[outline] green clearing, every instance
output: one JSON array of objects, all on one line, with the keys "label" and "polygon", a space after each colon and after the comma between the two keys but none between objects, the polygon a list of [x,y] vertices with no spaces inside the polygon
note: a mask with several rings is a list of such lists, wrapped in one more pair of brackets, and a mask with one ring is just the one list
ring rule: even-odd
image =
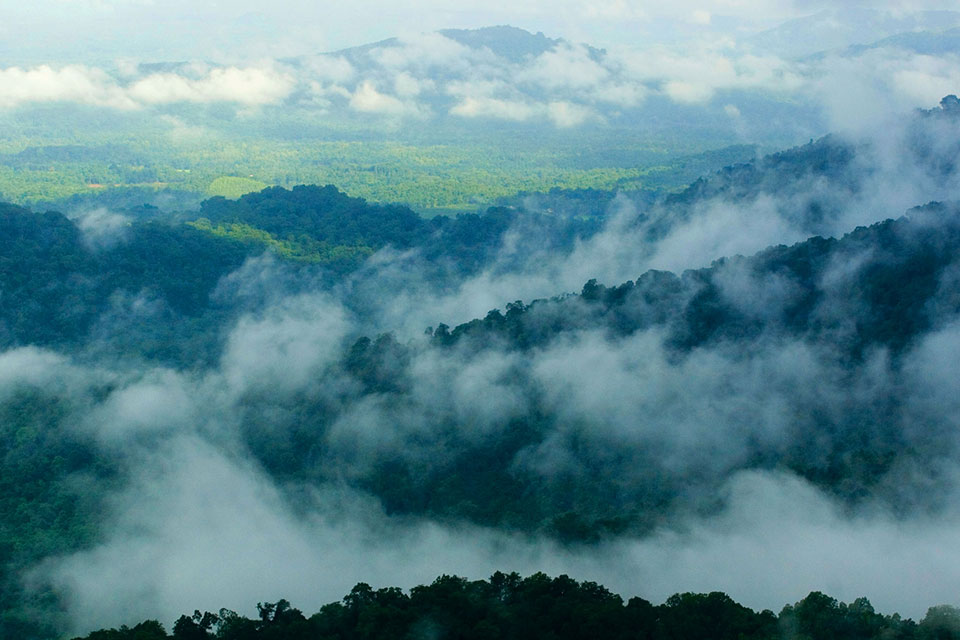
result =
[{"label": "green clearing", "polygon": [[373,254],[374,250],[370,247],[362,245],[333,245],[304,236],[282,240],[267,231],[242,223],[228,223],[214,224],[206,218],[185,223],[189,226],[217,237],[228,239],[243,243],[266,247],[282,257],[301,262],[321,263],[362,258]]},{"label": "green clearing", "polygon": [[249,178],[230,176],[224,176],[213,180],[208,187],[205,195],[210,196],[220,196],[232,199],[238,198],[248,193],[260,191],[270,185],[260,181]]}]

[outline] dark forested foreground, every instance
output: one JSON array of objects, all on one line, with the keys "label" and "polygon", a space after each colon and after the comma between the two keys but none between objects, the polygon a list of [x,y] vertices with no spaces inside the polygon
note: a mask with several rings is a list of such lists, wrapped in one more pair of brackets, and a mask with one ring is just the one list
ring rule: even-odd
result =
[{"label": "dark forested foreground", "polygon": [[921,622],[876,612],[866,597],[847,604],[816,591],[794,605],[786,605],[778,615],[768,610],[757,612],[741,605],[722,592],[675,594],[658,607],[639,597],[625,600],[595,582],[579,582],[564,575],[553,579],[541,573],[526,578],[497,572],[487,581],[469,581],[461,577],[443,576],[427,586],[414,587],[409,594],[398,588],[374,589],[364,583],[357,584],[342,601],[329,604],[308,617],[285,600],[258,605],[258,618],[251,619],[226,609],[183,616],[175,622],[170,636],[159,621],[146,621],[131,627],[91,632],[84,640],[203,640],[322,640],[374,639],[550,640],[575,639],[642,640],[949,640],[960,638],[960,610],[946,605],[931,607]]}]

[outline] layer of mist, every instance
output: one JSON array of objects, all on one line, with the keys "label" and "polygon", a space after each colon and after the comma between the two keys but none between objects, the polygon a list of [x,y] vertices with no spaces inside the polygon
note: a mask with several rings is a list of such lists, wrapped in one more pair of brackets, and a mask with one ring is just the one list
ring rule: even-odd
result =
[{"label": "layer of mist", "polygon": [[[54,589],[75,632],[155,617],[169,622],[185,610],[227,607],[248,611],[259,601],[286,597],[309,609],[338,598],[357,582],[410,587],[446,572],[479,578],[498,570],[563,572],[657,602],[674,592],[723,590],[749,607],[778,609],[816,589],[846,600],[865,595],[880,608],[919,618],[928,605],[954,601],[960,588],[960,557],[951,543],[959,520],[957,444],[958,379],[953,373],[960,352],[956,265],[953,262],[960,227],[956,206],[939,204],[909,211],[909,218],[859,230],[839,240],[814,240],[747,259],[729,258],[818,235],[837,239],[856,227],[899,217],[916,205],[960,199],[956,158],[959,125],[946,107],[874,130],[825,140],[733,169],[653,205],[622,196],[614,201],[601,231],[578,240],[569,250],[543,245],[521,226],[508,231],[490,263],[473,273],[439,275],[417,250],[384,249],[330,287],[316,269],[298,269],[269,254],[250,259],[219,282],[214,299],[234,301],[240,311],[229,318],[213,365],[178,367],[117,356],[92,344],[75,351],[19,347],[0,354],[0,403],[56,407],[44,424],[90,448],[95,459],[111,461],[106,481],[92,472],[72,475],[76,493],[99,492],[103,509],[99,531],[87,547],[41,560],[22,573],[29,590]],[[520,334],[462,330],[457,341],[423,328],[480,318],[514,300],[528,301],[580,290],[589,279],[611,285],[637,279],[651,268],[678,274],[647,274],[602,308],[592,289],[521,308]],[[95,251],[124,241],[127,220],[104,210],[76,218],[84,239]],[[109,343],[145,316],[111,316],[91,340]],[[118,300],[132,310],[150,307],[151,300]]]}]

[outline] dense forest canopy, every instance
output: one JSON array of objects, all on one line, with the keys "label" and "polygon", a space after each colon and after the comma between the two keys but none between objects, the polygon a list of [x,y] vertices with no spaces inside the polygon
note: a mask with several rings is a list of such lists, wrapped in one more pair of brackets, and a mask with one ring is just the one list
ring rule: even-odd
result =
[{"label": "dense forest canopy", "polygon": [[540,573],[525,577],[497,572],[487,580],[470,581],[456,576],[440,576],[430,584],[413,587],[407,594],[395,587],[375,589],[364,583],[357,584],[341,601],[327,604],[309,618],[285,600],[257,605],[258,619],[250,619],[228,609],[182,616],[174,623],[169,636],[158,621],[144,621],[132,627],[91,632],[82,640],[198,640],[206,638],[229,640],[330,638],[344,640],[356,638],[379,639],[418,637],[486,639],[595,638],[661,640],[696,640],[710,637],[718,640],[833,639],[949,640],[960,636],[960,610],[949,606],[931,607],[919,624],[909,619],[878,613],[865,597],[846,604],[817,591],[793,605],[786,605],[777,616],[768,609],[757,613],[718,591],[706,594],[676,593],[658,607],[637,596],[625,601],[595,582],[578,582],[565,575],[553,578]]},{"label": "dense forest canopy", "polygon": [[[372,205],[329,187],[300,186],[290,190],[275,187],[231,201],[218,197],[204,201],[198,211],[171,216],[154,209],[128,209],[118,213],[96,208],[71,219],[57,212],[35,213],[15,205],[0,204],[0,283],[6,303],[0,310],[0,346],[38,345],[70,348],[131,338],[117,346],[127,355],[147,349],[144,354],[182,364],[208,359],[216,345],[216,331],[238,311],[235,302],[216,294],[219,282],[249,259],[264,254],[290,260],[292,270],[313,275],[304,282],[332,285],[359,268],[377,249],[415,250],[435,266],[437,282],[447,273],[462,275],[474,273],[492,260],[507,230],[522,223],[538,230],[540,241],[561,249],[599,230],[597,220],[522,212],[512,208],[492,208],[480,214],[424,219],[406,207]],[[122,332],[110,324],[137,310],[156,316],[158,321],[125,325]],[[212,341],[196,352],[197,339]]]},{"label": "dense forest canopy", "polygon": [[[818,567],[849,600],[855,576],[869,576],[881,599],[919,620],[950,578],[894,586],[870,554],[895,554],[906,534],[922,550],[918,574],[943,567],[937,551],[955,534],[957,379],[952,369],[960,346],[956,256],[960,254],[960,134],[953,100],[905,118],[883,138],[833,136],[717,172],[676,193],[581,189],[517,194],[476,213],[423,217],[407,206],[370,202],[331,186],[268,187],[234,198],[171,195],[165,206],[111,193],[68,201],[65,212],[0,205],[0,596],[0,636],[46,639],[207,606],[210,575],[230,602],[290,595],[317,607],[342,593],[368,569],[409,587],[439,572],[415,561],[430,556],[474,577],[508,564],[532,574],[546,558],[568,573],[599,565],[623,594],[665,599],[683,579],[732,593],[677,596],[658,606],[565,578],[498,576],[480,583],[451,578],[411,591],[362,589],[308,619],[285,604],[264,605],[259,623],[228,612],[181,618],[173,637],[368,636],[372,629],[415,634],[427,613],[466,636],[524,637],[536,616],[582,615],[581,637],[602,619],[629,637],[698,637],[686,624],[706,618],[736,637],[792,637],[794,623],[811,639],[849,626],[851,637],[951,637],[954,609],[934,609],[918,624],[876,613],[865,599],[845,606],[817,592],[777,615],[741,608],[731,597],[778,608],[817,588],[804,565]],[[158,623],[143,623],[90,638],[167,637]],[[70,147],[18,156],[17,162],[72,161],[86,152]],[[778,565],[783,580],[745,584],[737,577],[763,569],[752,562]],[[771,553],[771,539],[783,555],[811,553],[806,562],[784,563]],[[834,537],[830,547],[808,547],[824,530]],[[748,565],[738,573],[723,568],[727,556]]]}]

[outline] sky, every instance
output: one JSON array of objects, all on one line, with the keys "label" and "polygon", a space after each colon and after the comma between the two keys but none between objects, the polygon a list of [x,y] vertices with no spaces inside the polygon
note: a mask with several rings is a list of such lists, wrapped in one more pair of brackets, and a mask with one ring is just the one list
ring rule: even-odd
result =
[{"label": "sky", "polygon": [[[330,51],[393,37],[445,28],[470,28],[506,24],[600,46],[644,45],[703,37],[736,37],[772,27],[785,20],[810,14],[836,4],[817,0],[678,0],[667,4],[645,0],[536,0],[522,3],[494,0],[482,3],[435,0],[365,0],[318,2],[303,0],[209,0],[35,0],[29,3],[0,2],[0,59],[4,65],[49,62],[100,62],[117,59],[158,60],[206,59],[217,63]],[[877,2],[868,0],[859,4],[899,12],[911,10],[955,8],[956,3],[942,0]]]},{"label": "sky", "polygon": [[[734,139],[747,143],[793,144],[832,131],[874,127],[891,113],[931,107],[960,86],[960,57],[955,50],[938,55],[888,46],[849,51],[848,45],[874,43],[899,32],[960,27],[960,14],[919,14],[914,11],[949,8],[943,1],[871,3],[865,12],[845,4],[827,11],[822,3],[803,0],[682,0],[668,5],[620,0],[507,3],[497,0],[479,10],[475,5],[423,0],[399,4],[373,0],[322,5],[301,0],[278,0],[269,6],[254,1],[191,3],[179,0],[38,0],[30,5],[6,3],[0,6],[0,112],[44,103],[75,104],[128,112],[173,109],[183,105],[231,104],[247,118],[270,108],[295,106],[320,116],[357,115],[395,127],[399,121],[426,122],[438,117],[465,123],[547,123],[559,130],[617,122],[626,111],[656,104],[659,97],[682,107],[709,107]],[[469,28],[508,24],[566,40],[535,56],[514,60],[429,32],[443,28]],[[391,45],[367,48],[362,55],[314,55],[381,40],[398,35]],[[802,103],[807,111],[777,118],[765,107],[771,100],[783,108]],[[138,62],[182,62],[188,63],[168,68],[137,66]],[[576,43],[605,48],[606,56]]]}]

